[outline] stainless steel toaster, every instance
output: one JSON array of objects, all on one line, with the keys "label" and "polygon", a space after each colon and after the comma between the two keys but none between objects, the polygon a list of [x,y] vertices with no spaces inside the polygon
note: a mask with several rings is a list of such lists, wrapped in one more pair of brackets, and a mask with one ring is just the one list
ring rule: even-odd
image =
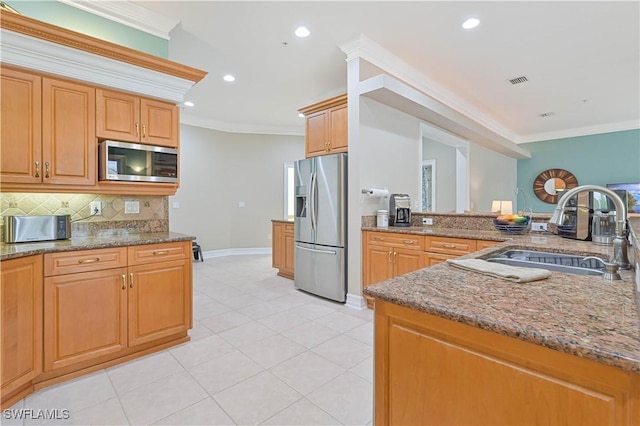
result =
[{"label": "stainless steel toaster", "polygon": [[58,240],[70,239],[71,235],[71,224],[70,215],[18,215],[14,216],[4,216],[4,243],[30,242]]}]

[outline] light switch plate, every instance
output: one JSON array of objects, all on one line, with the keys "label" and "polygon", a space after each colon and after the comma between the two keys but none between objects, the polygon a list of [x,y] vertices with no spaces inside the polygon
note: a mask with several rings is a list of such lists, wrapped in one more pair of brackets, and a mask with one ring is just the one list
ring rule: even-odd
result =
[{"label": "light switch plate", "polygon": [[425,225],[433,225],[433,219],[431,218],[423,218],[422,220],[422,224]]},{"label": "light switch plate", "polygon": [[542,223],[532,222],[531,227],[531,231],[537,231],[541,232],[543,231],[547,231],[547,223]]},{"label": "light switch plate", "polygon": [[101,216],[102,214],[102,205],[101,201],[92,201],[90,204],[91,215],[97,216]]},{"label": "light switch plate", "polygon": [[139,201],[126,201],[124,202],[125,206],[125,210],[124,213],[127,214],[136,214],[140,212]]}]

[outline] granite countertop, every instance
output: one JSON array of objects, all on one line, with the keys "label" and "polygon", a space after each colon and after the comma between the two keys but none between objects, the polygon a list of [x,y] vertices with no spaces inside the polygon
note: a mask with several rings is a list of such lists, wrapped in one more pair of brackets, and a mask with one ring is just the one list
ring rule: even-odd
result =
[{"label": "granite countertop", "polygon": [[[623,281],[609,282],[600,277],[572,275],[555,272],[548,279],[527,283],[516,283],[458,269],[446,263],[436,265],[365,287],[364,293],[373,297],[423,312],[593,360],[629,371],[640,373],[640,309],[636,303],[633,271],[622,271]],[[611,254],[612,248],[546,234],[529,234],[514,236],[500,234],[507,242],[467,255],[461,258],[485,258],[494,252],[510,248],[527,248],[537,250],[606,256]],[[389,231],[468,238],[491,239],[481,231],[433,229],[426,233],[420,229],[400,231],[395,228]]]},{"label": "granite countertop", "polygon": [[88,237],[73,237],[68,240],[64,240],[41,242],[8,244],[10,243],[0,243],[0,260],[5,260],[32,255],[64,251],[69,251],[140,245],[194,240],[195,237],[183,234],[173,232],[141,233],[136,234],[124,232],[117,232],[115,233],[106,233]]},{"label": "granite countertop", "polygon": [[277,219],[272,219],[271,222],[278,222],[285,223],[289,223],[293,224],[294,222],[293,220]]},{"label": "granite countertop", "polygon": [[436,236],[456,238],[479,239],[497,241],[506,241],[515,237],[521,237],[517,235],[505,234],[498,231],[490,231],[448,228],[428,226],[396,227],[391,226],[387,228],[371,227],[362,227],[362,231],[372,231],[387,232],[407,234],[431,236]]}]

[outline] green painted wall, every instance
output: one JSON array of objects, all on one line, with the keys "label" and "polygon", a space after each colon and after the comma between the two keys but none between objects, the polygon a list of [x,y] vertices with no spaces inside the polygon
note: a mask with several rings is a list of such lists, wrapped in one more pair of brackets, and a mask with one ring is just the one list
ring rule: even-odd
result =
[{"label": "green painted wall", "polygon": [[[640,130],[625,131],[591,135],[523,144],[523,147],[532,153],[532,159],[517,160],[517,181],[518,187],[526,191],[534,212],[551,212],[555,205],[545,203],[538,199],[533,192],[533,181],[544,170],[555,168],[564,169],[574,174],[580,185],[587,184],[605,185],[609,183],[640,183]],[[518,209],[524,209],[524,197],[518,197]]]},{"label": "green painted wall", "polygon": [[104,40],[163,58],[168,58],[168,40],[144,32],[81,10],[57,1],[25,0],[10,0],[5,2],[22,14],[32,18]]}]

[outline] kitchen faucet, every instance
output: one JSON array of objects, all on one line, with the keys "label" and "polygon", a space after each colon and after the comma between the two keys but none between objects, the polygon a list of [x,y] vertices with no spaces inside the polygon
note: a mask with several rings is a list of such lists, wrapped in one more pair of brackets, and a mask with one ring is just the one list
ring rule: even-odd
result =
[{"label": "kitchen faucet", "polygon": [[628,252],[626,227],[627,219],[627,207],[620,197],[614,192],[607,188],[595,185],[583,185],[571,189],[564,193],[559,200],[552,216],[549,222],[557,225],[561,225],[563,220],[565,206],[572,197],[583,192],[598,192],[607,195],[613,202],[616,208],[616,225],[615,236],[613,240],[613,261],[617,264],[620,269],[630,269],[630,265],[627,253]]}]

